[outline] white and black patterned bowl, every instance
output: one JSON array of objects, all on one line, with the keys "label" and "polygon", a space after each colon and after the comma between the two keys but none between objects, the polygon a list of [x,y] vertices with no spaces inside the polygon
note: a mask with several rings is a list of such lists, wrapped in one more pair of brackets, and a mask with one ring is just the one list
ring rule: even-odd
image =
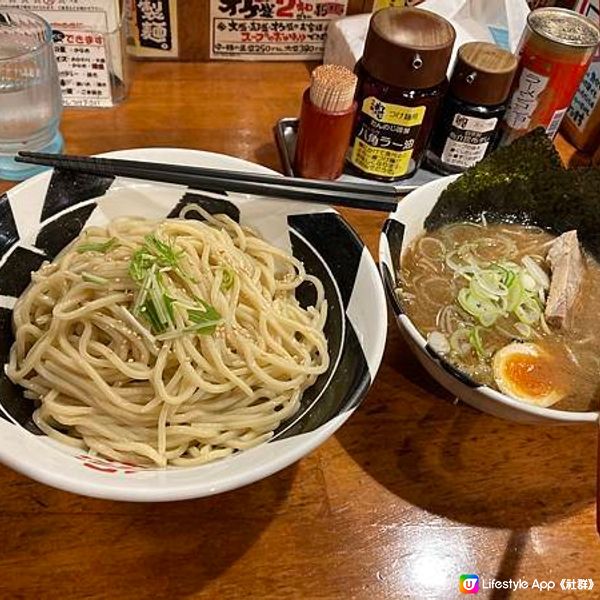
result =
[{"label": "white and black patterned bowl", "polygon": [[443,386],[456,396],[472,406],[482,411],[505,419],[526,423],[544,422],[562,424],[598,421],[598,414],[593,412],[571,412],[539,407],[518,401],[487,386],[480,385],[454,367],[431,348],[404,311],[402,303],[395,292],[401,257],[404,251],[425,229],[425,221],[434,208],[441,193],[458,175],[453,175],[427,184],[410,193],[399,203],[396,211],[390,214],[384,225],[380,238],[379,251],[379,259],[381,275],[384,281],[387,296],[402,334],[409,345],[427,371]]},{"label": "white and black patterned bowl", "polygon": [[[369,388],[380,365],[385,343],[387,319],[384,292],[375,263],[359,238],[336,211],[324,206],[230,194],[216,195],[180,187],[135,181],[55,172],[42,174],[17,186],[0,198],[0,357],[5,365],[13,339],[11,308],[30,281],[30,273],[61,250],[86,226],[104,224],[116,216],[133,215],[151,218],[176,217],[184,204],[198,203],[214,214],[224,212],[240,222],[253,226],[273,244],[288,250],[304,262],[307,271],[323,280],[330,309],[326,326],[332,365],[303,396],[300,413],[280,427],[271,442],[201,467],[159,470],[137,468],[80,453],[42,435],[31,421],[33,403],[24,399],[20,388],[10,383],[3,370],[0,374],[0,461],[37,480],[75,493],[118,500],[163,501],[198,497],[236,488],[267,476],[291,464],[325,441],[352,414]],[[141,149],[107,154],[115,157],[251,171],[270,171],[245,161],[212,153],[174,149]],[[299,290],[300,302],[311,302],[314,292],[308,286]]]}]

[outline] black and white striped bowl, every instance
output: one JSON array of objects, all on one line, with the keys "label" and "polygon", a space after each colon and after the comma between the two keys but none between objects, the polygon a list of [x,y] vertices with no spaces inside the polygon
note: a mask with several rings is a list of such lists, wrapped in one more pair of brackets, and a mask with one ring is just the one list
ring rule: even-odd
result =
[{"label": "black and white striped bowl", "polygon": [[427,184],[410,193],[399,203],[396,211],[388,216],[380,236],[379,251],[379,265],[387,295],[401,333],[421,363],[433,378],[457,397],[479,410],[505,419],[526,423],[536,423],[541,422],[563,424],[589,422],[598,421],[598,414],[593,412],[571,412],[539,407],[518,401],[487,386],[480,385],[454,367],[430,347],[405,312],[401,301],[395,292],[401,257],[404,251],[425,229],[425,220],[432,211],[442,191],[458,176],[452,175]]},{"label": "black and white striped bowl", "polygon": [[[32,424],[33,403],[23,398],[21,390],[9,381],[3,369],[0,374],[0,461],[41,482],[80,494],[119,500],[146,501],[167,501],[204,496],[239,487],[272,474],[306,455],[333,434],[349,417],[366,394],[379,368],[384,348],[387,324],[385,296],[375,263],[360,239],[336,211],[325,206],[231,194],[215,194],[169,185],[56,172],[39,175],[15,187],[0,198],[0,357],[5,365],[13,339],[11,316],[15,301],[30,282],[30,273],[52,258],[88,225],[101,225],[118,216],[134,215],[154,219],[177,216],[183,204],[198,203],[213,213],[225,212],[240,222],[253,226],[270,242],[289,251],[304,262],[307,271],[323,280],[330,309],[326,326],[332,365],[303,396],[301,409],[293,419],[281,425],[271,442],[213,463],[194,468],[144,469],[93,457],[47,438]],[[140,149],[106,154],[113,157],[261,172],[271,171],[243,160],[205,152],[175,149]],[[301,302],[312,302],[314,292],[308,288],[299,290]]]}]

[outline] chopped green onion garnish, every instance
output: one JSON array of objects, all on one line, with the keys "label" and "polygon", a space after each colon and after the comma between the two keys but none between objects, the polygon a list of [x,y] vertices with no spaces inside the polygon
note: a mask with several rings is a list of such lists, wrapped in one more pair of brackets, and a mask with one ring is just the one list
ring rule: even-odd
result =
[{"label": "chopped green onion garnish", "polygon": [[222,268],[222,281],[220,286],[220,290],[224,292],[229,290],[233,287],[234,281],[235,276],[233,270],[226,268]]},{"label": "chopped green onion garnish", "polygon": [[178,261],[184,253],[180,250],[175,250],[174,246],[160,240],[154,235],[147,235],[145,238],[145,245],[149,252],[155,256],[160,266],[165,266],[178,267]]},{"label": "chopped green onion garnish", "polygon": [[184,274],[181,270],[178,261],[184,253],[180,250],[176,250],[174,245],[162,241],[154,235],[147,235],[143,246],[135,252],[131,260],[129,268],[129,274],[134,281],[139,282],[143,280],[147,271],[152,265],[156,265],[161,268],[173,268],[180,275],[185,278]]},{"label": "chopped green onion garnish", "polygon": [[92,283],[100,285],[106,285],[110,282],[109,279],[84,271],[81,274],[83,281],[88,283]]},{"label": "chopped green onion garnish", "polygon": [[175,322],[175,317],[174,310],[173,306],[175,302],[175,300],[166,294],[163,294],[163,298],[164,302],[170,321],[173,323]]},{"label": "chopped green onion garnish", "polygon": [[514,313],[521,322],[531,326],[539,321],[542,311],[535,298],[527,297],[515,308]]},{"label": "chopped green onion garnish", "polygon": [[144,318],[150,325],[153,333],[158,333],[162,332],[166,330],[166,325],[159,317],[155,305],[151,299],[148,299],[144,304],[140,310],[140,311]]},{"label": "chopped green onion garnish", "polygon": [[452,350],[460,355],[465,355],[470,351],[471,347],[469,339],[470,333],[470,329],[465,327],[461,327],[453,332],[450,338],[450,346]]},{"label": "chopped green onion garnish", "polygon": [[129,273],[132,279],[137,282],[143,281],[148,270],[154,263],[154,257],[146,252],[143,247],[136,251],[133,256],[129,266]]},{"label": "chopped green onion garnish", "polygon": [[198,301],[200,304],[200,308],[193,310],[188,310],[188,317],[192,322],[197,323],[201,323],[214,320],[219,320],[221,317],[214,307],[208,304],[199,298]]},{"label": "chopped green onion garnish", "polygon": [[510,261],[504,261],[483,266],[471,265],[456,266],[451,262],[448,266],[454,270],[456,275],[465,276],[469,283],[458,292],[457,301],[461,308],[474,317],[479,325],[486,327],[492,326],[498,318],[514,314],[521,323],[532,325],[538,323],[544,304],[544,289],[541,275],[532,267],[535,277],[528,269]]},{"label": "chopped green onion garnish", "polygon": [[469,341],[471,345],[474,349],[478,356],[481,358],[485,357],[485,353],[479,331],[480,328],[477,325],[470,330],[469,337]]},{"label": "chopped green onion garnish", "polygon": [[163,341],[180,337],[183,335],[192,334],[210,335],[215,332],[216,326],[220,323],[220,319],[216,321],[208,322],[193,326],[185,327],[185,328],[167,332],[157,336],[157,339]]},{"label": "chopped green onion garnish", "polygon": [[[146,272],[142,282],[140,290],[137,296],[136,301],[132,309],[132,314],[137,315],[144,304],[150,287],[152,283],[152,277],[155,271],[155,267],[151,267],[150,271]],[[131,264],[130,269],[131,271]]]},{"label": "chopped green onion garnish", "polygon": [[112,238],[107,241],[100,243],[89,243],[80,245],[75,249],[79,253],[92,252],[106,253],[115,247],[118,243],[117,238]]},{"label": "chopped green onion garnish", "polygon": [[[172,269],[185,279],[190,280],[181,273],[178,261],[183,254],[182,250],[177,250],[173,244],[164,242],[153,235],[147,235],[145,239],[144,245],[133,254],[129,267],[129,274],[139,288],[132,310],[133,315],[146,321],[154,334],[162,334],[157,339],[171,339],[189,333],[212,334],[221,320],[221,316],[214,307],[196,297],[192,300],[178,298],[179,293],[171,294],[166,284],[162,273]],[[177,327],[175,317],[175,305],[184,309],[186,317],[184,327]]]},{"label": "chopped green onion garnish", "polygon": [[216,325],[221,321],[221,316],[215,308],[201,300],[198,300],[204,310],[188,310],[187,315],[189,320],[197,326],[192,329],[200,333],[207,334],[211,334],[214,332]]}]

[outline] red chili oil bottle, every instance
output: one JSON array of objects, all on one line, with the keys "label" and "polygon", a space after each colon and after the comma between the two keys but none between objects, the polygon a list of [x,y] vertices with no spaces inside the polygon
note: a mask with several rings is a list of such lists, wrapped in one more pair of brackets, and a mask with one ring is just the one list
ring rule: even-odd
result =
[{"label": "red chili oil bottle", "polygon": [[468,42],[459,48],[450,81],[449,91],[443,102],[427,153],[427,162],[435,170],[445,174],[458,173],[474,165],[495,149],[499,141],[501,121],[507,108],[507,100],[518,63],[516,56],[494,44],[483,42]]},{"label": "red chili oil bottle", "polygon": [[446,73],[455,37],[454,28],[445,18],[431,12],[415,8],[389,8],[378,11],[371,19],[363,56],[357,66],[358,83],[357,97],[359,108],[349,159],[350,168],[361,176],[382,181],[394,181],[410,177],[420,165],[430,136],[438,107],[447,87]]},{"label": "red chili oil bottle", "polygon": [[526,26],[519,45],[520,63],[512,87],[508,109],[504,118],[501,144],[505,145],[536,127],[544,127],[549,137],[554,137],[591,60],[600,40],[600,31],[592,21],[574,11],[558,8],[540,8],[529,13]]}]

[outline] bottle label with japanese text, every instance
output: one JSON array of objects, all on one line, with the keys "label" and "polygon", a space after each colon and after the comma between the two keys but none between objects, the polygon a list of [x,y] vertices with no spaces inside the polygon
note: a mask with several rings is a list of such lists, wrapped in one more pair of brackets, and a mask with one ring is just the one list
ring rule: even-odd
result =
[{"label": "bottle label with japanese text", "polygon": [[505,132],[502,143],[507,143],[519,135],[540,126],[545,128],[550,138],[554,135],[563,115],[563,110],[567,109],[587,69],[590,55],[582,51],[581,56],[577,53],[572,57],[568,53],[561,57],[538,47],[526,36],[520,48],[520,64],[516,74],[507,111],[504,118]]},{"label": "bottle label with japanese text", "polygon": [[[567,112],[567,119],[579,134],[573,141],[579,138],[579,144],[584,151],[590,151],[597,147],[598,124],[600,120],[600,50],[597,48],[590,65],[582,80]],[[579,0],[573,9],[597,24],[600,20],[600,0]]]},{"label": "bottle label with japanese text", "polygon": [[583,132],[586,128],[591,117],[600,101],[600,59],[594,61],[590,66],[583,79],[576,93],[568,110],[568,116],[579,131]]},{"label": "bottle label with japanese text", "polygon": [[519,78],[517,86],[513,92],[505,118],[507,125],[512,128],[518,130],[526,130],[531,128],[531,123],[533,115],[538,105],[540,96],[547,86],[550,78],[524,67]]},{"label": "bottle label with japanese text", "polygon": [[455,113],[443,150],[441,160],[444,164],[462,168],[469,168],[484,158],[493,139],[498,123],[498,118],[483,118],[467,116],[460,113]]},{"label": "bottle label with japanese text", "polygon": [[372,96],[364,99],[359,115],[357,128],[350,159],[351,163],[364,172],[378,176],[392,178],[404,176],[411,170],[411,161],[413,150],[426,110],[426,106],[415,106],[411,107],[390,103],[383,102]]}]

